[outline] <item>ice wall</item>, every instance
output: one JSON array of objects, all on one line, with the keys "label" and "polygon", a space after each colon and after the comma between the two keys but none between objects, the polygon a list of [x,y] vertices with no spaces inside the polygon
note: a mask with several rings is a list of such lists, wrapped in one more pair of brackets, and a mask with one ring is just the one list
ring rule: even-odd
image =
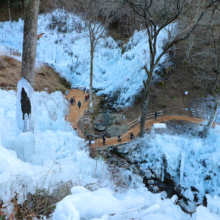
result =
[{"label": "ice wall", "polygon": [[[90,81],[89,77],[90,63],[90,45],[87,31],[82,20],[73,14],[67,13],[62,10],[56,10],[50,14],[40,15],[38,23],[38,33],[44,33],[43,37],[38,41],[37,52],[37,61],[45,63],[52,67],[73,84],[80,86],[89,86]],[[142,66],[149,64],[149,55],[147,34],[145,30],[135,31],[128,43],[122,47],[118,46],[122,43],[113,39],[105,34],[104,38],[100,39],[95,51],[94,64],[94,81],[93,86],[102,90],[99,94],[103,93],[108,94],[117,92],[118,96],[118,104],[124,105],[128,105],[132,103],[134,95],[140,91],[142,87],[142,82],[147,76]],[[23,28],[23,22],[21,19],[17,22],[12,22],[11,28],[9,22],[0,22],[0,44],[9,47],[19,50],[22,54]],[[157,46],[157,52],[160,53],[163,42],[167,35],[162,31],[158,37]],[[163,62],[165,57],[160,61]]]},{"label": "ice wall", "polygon": [[[34,132],[34,115],[35,103],[33,93],[34,91],[31,85],[25,78],[20,78],[22,79],[18,82],[17,89],[17,102],[16,107],[17,105],[16,113],[16,117],[17,125],[20,130],[24,132]],[[30,102],[31,108],[31,112],[28,116],[27,112],[24,116],[24,120],[23,118],[22,105],[22,88],[25,91]]]},{"label": "ice wall", "polygon": [[144,138],[137,141],[137,148],[134,152],[134,155],[137,149],[144,159],[146,161],[140,165],[140,168],[144,170],[149,166],[158,176],[162,176],[164,169],[168,172],[176,183],[187,189],[193,187],[199,191],[198,196],[199,203],[201,203],[206,193],[213,195],[218,195],[220,192],[220,175],[219,166],[220,156],[219,147],[220,137],[219,135],[220,127],[216,125],[215,129],[212,129],[207,139],[201,139],[197,137],[185,135],[166,135],[168,134],[161,135],[157,134],[153,137],[146,135]]},{"label": "ice wall", "polygon": [[[27,192],[35,193],[36,187],[43,187],[52,191],[56,186],[60,182],[72,181],[73,185],[84,185],[95,182],[97,178],[106,185],[108,184],[108,172],[104,161],[91,159],[86,151],[86,148],[83,139],[79,138],[76,133],[72,128],[69,122],[65,121],[65,116],[68,111],[68,103],[60,92],[49,94],[45,92],[34,92],[32,95],[35,102],[35,114],[34,121],[35,133],[27,132],[23,133],[17,126],[16,119],[16,101],[17,99],[15,91],[6,91],[0,90],[0,162],[1,166],[0,171],[0,198],[8,205],[8,201],[18,193],[19,202],[23,201],[23,190],[22,185],[27,185]],[[33,152],[33,145],[35,147]]]}]

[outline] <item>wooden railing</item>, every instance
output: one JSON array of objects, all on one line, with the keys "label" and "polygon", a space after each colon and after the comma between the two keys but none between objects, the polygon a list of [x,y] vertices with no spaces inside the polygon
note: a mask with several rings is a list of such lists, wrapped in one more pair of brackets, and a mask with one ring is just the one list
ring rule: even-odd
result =
[{"label": "wooden railing", "polygon": [[[128,123],[128,127],[129,131],[132,127],[134,127],[140,123],[140,118],[142,117],[139,117],[134,120]],[[155,114],[156,113],[148,113],[146,116],[146,120],[152,118],[154,118]],[[163,115],[163,111],[161,110],[157,112],[157,116],[162,116]]]}]

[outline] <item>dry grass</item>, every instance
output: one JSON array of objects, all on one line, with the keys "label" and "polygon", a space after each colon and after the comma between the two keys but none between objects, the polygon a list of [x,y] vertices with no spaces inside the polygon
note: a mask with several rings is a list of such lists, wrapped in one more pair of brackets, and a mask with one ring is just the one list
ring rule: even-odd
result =
[{"label": "dry grass", "polygon": [[58,201],[47,192],[48,191],[42,190],[37,190],[35,194],[28,194],[28,197],[26,201],[22,204],[18,204],[17,201],[17,197],[12,198],[12,202],[14,205],[14,218],[17,219],[25,219],[30,220],[34,218],[34,217],[38,219],[43,219],[42,216],[47,216],[45,217],[50,218],[56,206],[55,205]]},{"label": "dry grass", "polygon": [[[64,91],[69,88],[70,85],[62,78],[51,68],[47,66],[44,66],[39,69],[36,69],[35,76],[35,90],[38,91],[44,91],[46,87],[48,92],[60,91]],[[5,56],[0,56],[0,87],[3,89],[7,89],[7,87],[12,87],[12,89],[16,90],[17,84],[21,77],[21,62],[11,57]]]}]

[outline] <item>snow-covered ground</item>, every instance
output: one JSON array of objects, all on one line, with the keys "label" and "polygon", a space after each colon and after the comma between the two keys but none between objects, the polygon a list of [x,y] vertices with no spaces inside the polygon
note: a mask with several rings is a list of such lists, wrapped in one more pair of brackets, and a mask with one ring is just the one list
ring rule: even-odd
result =
[{"label": "snow-covered ground", "polygon": [[[142,139],[138,140],[132,144],[140,147],[133,153],[134,155],[138,152],[144,161],[140,166],[143,171],[149,167],[159,176],[164,179],[164,169],[169,173],[174,181],[186,189],[196,188],[198,191],[194,192],[198,199],[198,204],[201,204],[206,193],[213,195],[220,195],[220,153],[219,149],[220,137],[219,135],[220,131],[220,126],[216,125],[215,129],[211,129],[210,133],[206,139],[199,139],[201,138],[185,135],[168,135],[166,134],[162,135],[158,134],[154,135],[153,134],[147,135]],[[187,197],[192,201],[194,200],[194,196],[191,192]]]},{"label": "snow-covered ground", "polygon": [[[72,14],[69,14],[62,10],[57,10],[52,13],[39,16],[38,27],[38,33],[44,33],[43,37],[38,41],[37,52],[37,60],[46,63],[55,69],[61,76],[65,77],[73,84],[80,86],[89,86],[90,56],[90,45],[87,31],[84,27],[84,22],[78,17]],[[114,41],[111,37],[107,36],[100,40],[95,50],[94,67],[94,81],[93,86],[104,90],[97,94],[105,93],[107,94],[119,92],[118,100],[118,104],[125,105],[131,104],[135,94],[141,90],[143,80],[147,76],[143,68],[144,64],[149,62],[149,51],[147,45],[147,36],[145,30],[135,32],[123,49],[118,46],[119,42]],[[21,19],[17,22],[12,22],[11,27],[9,22],[0,22],[0,45],[10,47],[18,50],[22,54],[23,30],[23,22]],[[161,47],[166,36],[163,31],[158,37],[157,46],[157,52],[161,52]],[[164,56],[160,61],[164,61]]]},{"label": "snow-covered ground", "polygon": [[108,173],[105,165],[103,161],[98,161],[91,159],[86,151],[80,149],[85,148],[84,140],[79,138],[76,133],[72,128],[69,122],[65,122],[65,115],[68,110],[68,103],[60,92],[49,94],[45,92],[38,93],[34,93],[35,106],[35,118],[34,122],[35,132],[34,134],[30,132],[23,133],[17,128],[16,119],[16,93],[13,91],[6,91],[0,90],[0,167],[0,198],[7,203],[14,196],[16,191],[19,195],[19,199],[22,200],[23,196],[22,184],[27,185],[28,192],[34,192],[35,188],[41,186],[53,190],[56,184],[61,181],[72,181],[74,185],[85,185],[96,181],[95,177],[105,180],[107,185],[108,180],[104,178]]},{"label": "snow-covered ground", "polygon": [[[130,218],[151,219],[208,219],[219,219],[216,214],[211,213],[209,209],[217,214],[219,209],[215,202],[220,198],[216,198],[209,197],[210,205],[208,209],[204,207],[198,207],[199,212],[191,216],[183,212],[178,205],[175,205],[176,199],[175,195],[172,199],[166,199],[166,194],[163,193],[155,194],[150,193],[144,186],[141,179],[127,171],[123,181],[127,184],[127,188],[122,189],[114,184],[111,180],[111,176],[104,162],[100,160],[94,160],[89,157],[89,153],[81,148],[85,148],[83,140],[79,138],[69,123],[65,121],[65,115],[68,111],[67,104],[63,96],[60,92],[49,94],[45,92],[34,92],[35,106],[35,135],[29,132],[23,133],[16,127],[16,93],[13,91],[6,91],[0,90],[0,189],[0,197],[8,208],[9,213],[13,210],[9,205],[11,198],[18,192],[18,202],[23,202],[23,185],[27,185],[27,192],[34,192],[36,187],[42,187],[48,189],[52,192],[56,187],[58,182],[72,181],[74,186],[71,191],[73,194],[68,196],[58,203],[53,218],[55,220],[79,220],[80,218],[91,219],[126,219]],[[166,138],[167,145],[172,146],[171,150],[179,156],[179,147],[175,152],[173,147],[184,140],[180,138],[171,143],[171,139],[162,136],[158,136],[156,141],[151,140],[149,144],[160,149],[164,146],[162,140]],[[91,183],[98,183],[102,188],[90,190],[83,187]],[[202,148],[195,153],[200,154],[207,152],[211,153],[212,149],[206,151]],[[190,158],[186,157],[184,166],[188,166]],[[132,181],[128,180],[128,175],[132,175]],[[214,139],[213,148],[218,139]],[[188,179],[183,180],[188,184]],[[173,163],[171,159],[168,163]]]}]

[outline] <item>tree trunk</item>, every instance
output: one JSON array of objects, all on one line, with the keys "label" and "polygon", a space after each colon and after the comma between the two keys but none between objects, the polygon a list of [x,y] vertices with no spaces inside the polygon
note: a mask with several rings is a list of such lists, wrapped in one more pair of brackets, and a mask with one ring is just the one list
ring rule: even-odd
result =
[{"label": "tree trunk", "polygon": [[91,106],[92,104],[91,105],[92,101],[92,93],[93,79],[93,65],[94,51],[94,47],[92,42],[91,44],[91,49],[90,51],[91,61],[90,65],[91,63],[90,68],[90,82],[89,97],[89,102]]},{"label": "tree trunk", "polygon": [[143,136],[145,132],[145,125],[146,117],[148,109],[149,95],[149,88],[146,92],[145,90],[145,95],[144,93],[145,99],[143,105],[142,113],[140,123],[140,136]]},{"label": "tree trunk", "polygon": [[8,4],[9,16],[10,23],[10,27],[12,27],[11,24],[11,17],[10,8],[10,4],[9,0],[8,0]]},{"label": "tree trunk", "polygon": [[38,20],[39,4],[39,0],[26,0],[25,3],[24,27],[23,47],[22,62],[22,67],[21,76],[24,77],[34,88],[35,72],[35,62],[36,58],[37,38],[37,26]]},{"label": "tree trunk", "polygon": [[35,62],[36,58],[37,38],[37,28],[38,18],[39,4],[39,0],[25,0],[24,23],[24,28],[23,47],[22,62],[21,79],[18,83],[18,88],[17,111],[17,123],[19,128],[24,132],[31,131],[33,132],[34,128],[33,123],[33,100],[32,95],[34,86],[35,76]]},{"label": "tree trunk", "polygon": [[210,129],[212,126],[215,119],[216,114],[220,100],[219,93],[215,98],[215,104],[213,109],[212,109],[210,117],[207,125],[204,126],[203,130],[202,135],[204,138],[207,137],[208,134]]},{"label": "tree trunk", "polygon": [[149,96],[150,90],[150,85],[152,77],[153,71],[150,71],[149,75],[148,73],[148,77],[147,81],[143,81],[144,87],[144,99],[142,113],[140,123],[140,136],[143,136],[145,132],[145,125],[146,117],[148,109]]}]

